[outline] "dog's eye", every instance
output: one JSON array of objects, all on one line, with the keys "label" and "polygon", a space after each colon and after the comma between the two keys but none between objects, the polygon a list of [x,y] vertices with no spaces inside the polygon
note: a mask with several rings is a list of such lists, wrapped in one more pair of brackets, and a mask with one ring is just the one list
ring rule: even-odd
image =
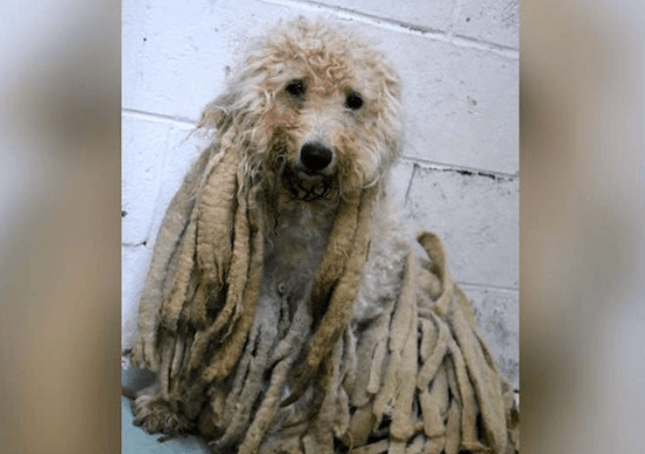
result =
[{"label": "dog's eye", "polygon": [[345,104],[346,107],[353,110],[357,110],[360,109],[363,104],[363,100],[360,94],[356,92],[352,92],[347,95],[347,96]]},{"label": "dog's eye", "polygon": [[303,80],[292,80],[287,86],[286,90],[289,94],[295,98],[303,98],[306,91],[306,86]]}]

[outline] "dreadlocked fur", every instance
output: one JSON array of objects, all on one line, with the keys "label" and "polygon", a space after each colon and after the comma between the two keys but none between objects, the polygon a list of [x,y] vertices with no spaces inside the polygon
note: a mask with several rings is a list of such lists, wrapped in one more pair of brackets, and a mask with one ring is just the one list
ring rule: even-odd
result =
[{"label": "dreadlocked fur", "polygon": [[[245,68],[225,93],[205,108],[199,127],[218,130],[211,143],[192,168],[168,209],[158,236],[140,305],[137,337],[131,361],[158,373],[158,383],[139,392],[132,405],[136,423],[150,432],[176,436],[195,433],[208,439],[214,452],[265,453],[456,453],[460,451],[511,453],[517,448],[512,392],[498,370],[476,326],[468,302],[447,273],[444,251],[437,237],[426,232],[418,237],[427,257],[419,257],[392,213],[385,191],[388,171],[401,149],[399,87],[395,73],[369,45],[339,30],[301,20],[279,27],[247,58]],[[308,133],[306,106],[299,89],[284,90],[295,77],[306,89],[311,105],[361,90],[360,112],[344,110],[332,121],[333,172],[312,179],[297,170],[298,152]]]}]

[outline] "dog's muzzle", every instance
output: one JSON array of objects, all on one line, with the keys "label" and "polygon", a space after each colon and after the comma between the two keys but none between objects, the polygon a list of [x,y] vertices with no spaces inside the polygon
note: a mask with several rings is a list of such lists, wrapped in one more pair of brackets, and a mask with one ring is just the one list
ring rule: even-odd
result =
[{"label": "dog's muzzle", "polygon": [[322,199],[326,199],[332,197],[335,186],[333,178],[319,175],[312,177],[297,171],[288,166],[283,169],[282,180],[284,185],[294,199],[305,201],[307,202]]},{"label": "dog's muzzle", "polygon": [[336,179],[334,173],[330,171],[333,158],[333,154],[332,150],[317,142],[308,142],[301,147],[299,161],[293,166],[286,165],[282,173],[283,184],[289,191],[294,199],[306,201],[312,201],[332,197]]}]

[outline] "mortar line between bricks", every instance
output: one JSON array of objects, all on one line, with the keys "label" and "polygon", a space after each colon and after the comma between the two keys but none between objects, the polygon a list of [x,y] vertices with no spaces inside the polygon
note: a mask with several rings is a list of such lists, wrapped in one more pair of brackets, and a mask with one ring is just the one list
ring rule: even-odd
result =
[{"label": "mortar line between bricks", "polygon": [[462,171],[485,176],[490,176],[507,179],[517,179],[520,175],[487,169],[478,168],[439,162],[416,157],[410,157],[402,156],[401,160],[410,162],[414,165],[428,169],[432,169],[446,171],[453,171],[457,172]]},{"label": "mortar line between bricks", "polygon": [[167,115],[138,110],[134,109],[123,108],[122,113],[134,118],[156,121],[180,126],[184,127],[189,126],[192,128],[196,128],[196,123],[189,119]]},{"label": "mortar line between bricks", "polygon": [[414,163],[413,162],[413,167],[405,194],[403,206],[407,206],[409,200],[409,196],[412,186],[412,184],[418,168],[418,164]]},{"label": "mortar line between bricks", "polygon": [[473,38],[464,37],[460,35],[454,36],[448,32],[392,19],[369,14],[358,11],[337,6],[332,6],[313,1],[291,0],[259,0],[265,3],[273,4],[321,12],[332,12],[342,19],[349,19],[377,26],[381,28],[399,32],[404,32],[412,35],[426,37],[434,40],[451,44],[460,47],[488,51],[509,59],[519,60],[519,49]]},{"label": "mortar line between bricks", "polygon": [[451,41],[453,44],[457,46],[489,51],[511,59],[519,59],[519,51],[515,48],[504,46],[462,35],[454,35]]},{"label": "mortar line between bricks", "polygon": [[146,247],[148,242],[147,238],[146,240],[143,241],[139,243],[121,243],[121,247],[130,248],[134,249],[135,248],[142,247]]},{"label": "mortar line between bricks", "polygon": [[473,283],[461,281],[457,281],[457,284],[461,286],[465,286],[473,288],[483,289],[487,289],[517,293],[519,294],[519,288],[504,286],[486,284],[478,283]]}]

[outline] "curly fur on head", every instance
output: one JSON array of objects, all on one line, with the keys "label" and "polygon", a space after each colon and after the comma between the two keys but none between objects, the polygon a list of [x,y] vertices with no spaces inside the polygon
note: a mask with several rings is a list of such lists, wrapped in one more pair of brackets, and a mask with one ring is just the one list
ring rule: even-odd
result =
[{"label": "curly fur on head", "polygon": [[243,159],[244,173],[250,181],[256,182],[276,173],[285,164],[293,169],[300,169],[299,152],[307,142],[320,143],[333,151],[333,160],[324,173],[337,172],[339,189],[344,193],[353,192],[374,184],[385,174],[400,152],[401,139],[399,82],[395,72],[382,58],[378,52],[361,39],[335,28],[300,20],[279,26],[248,55],[244,69],[223,94],[205,108],[200,125],[216,127],[221,135],[232,129],[238,131],[235,146],[244,153]]},{"label": "curly fur on head", "polygon": [[195,164],[168,209],[160,230],[140,306],[137,339],[131,355],[133,362],[159,373],[156,385],[139,392],[132,406],[136,423],[148,431],[174,436],[192,433],[206,437],[215,452],[332,453],[362,447],[355,452],[455,452],[459,450],[512,452],[507,433],[514,411],[509,391],[478,332],[466,300],[449,278],[440,241],[430,233],[418,237],[429,258],[417,258],[387,198],[386,177],[401,148],[400,91],[395,72],[371,46],[343,30],[302,20],[283,24],[263,39],[249,55],[242,70],[223,94],[205,108],[199,127],[217,130],[212,142]]}]

